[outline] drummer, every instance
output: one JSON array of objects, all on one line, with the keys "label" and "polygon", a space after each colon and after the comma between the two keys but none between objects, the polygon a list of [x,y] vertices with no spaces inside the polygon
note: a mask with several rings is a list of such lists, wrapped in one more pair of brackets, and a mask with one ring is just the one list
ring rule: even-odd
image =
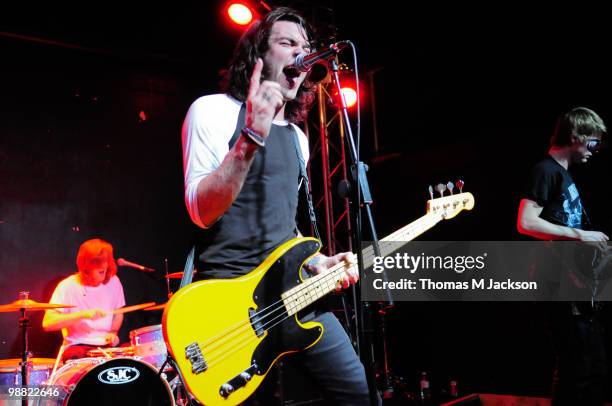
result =
[{"label": "drummer", "polygon": [[125,305],[124,291],[121,282],[116,275],[117,268],[113,255],[113,248],[111,244],[100,239],[91,239],[82,244],[78,252],[76,261],[78,272],[60,281],[53,293],[50,303],[66,304],[76,306],[71,308],[47,310],[43,320],[43,327],[45,331],[56,331],[61,329],[63,337],[62,356],[62,362],[71,359],[87,357],[88,351],[100,347],[107,347],[119,345],[118,332],[124,319],[122,314],[113,315],[112,311]]}]

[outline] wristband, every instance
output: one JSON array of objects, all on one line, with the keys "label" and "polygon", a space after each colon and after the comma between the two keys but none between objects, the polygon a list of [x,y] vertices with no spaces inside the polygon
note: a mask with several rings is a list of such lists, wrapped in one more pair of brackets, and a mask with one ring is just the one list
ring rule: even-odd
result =
[{"label": "wristband", "polygon": [[265,138],[250,128],[246,126],[244,126],[241,130],[241,134],[251,141],[258,145],[258,146],[263,147],[265,146]]}]

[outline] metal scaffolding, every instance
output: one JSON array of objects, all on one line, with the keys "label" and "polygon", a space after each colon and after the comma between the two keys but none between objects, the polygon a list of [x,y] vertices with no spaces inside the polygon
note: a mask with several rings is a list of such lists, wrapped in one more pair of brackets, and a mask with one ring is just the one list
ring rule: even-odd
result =
[{"label": "metal scaffolding", "polygon": [[319,223],[322,227],[321,236],[324,246],[323,250],[328,256],[339,252],[352,251],[351,234],[351,225],[349,215],[349,203],[347,198],[340,197],[336,192],[338,185],[348,177],[348,170],[345,152],[345,133],[344,122],[333,103],[333,98],[331,94],[332,86],[330,81],[317,85],[317,109],[318,115],[311,114],[305,126],[306,133],[312,145],[310,163],[308,170],[310,179],[321,179],[323,182],[313,182],[313,199]]}]

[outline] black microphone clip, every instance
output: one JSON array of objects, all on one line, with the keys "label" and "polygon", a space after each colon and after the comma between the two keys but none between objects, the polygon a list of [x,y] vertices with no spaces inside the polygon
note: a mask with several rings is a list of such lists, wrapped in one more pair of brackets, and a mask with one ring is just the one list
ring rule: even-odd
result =
[{"label": "black microphone clip", "polygon": [[308,53],[301,53],[295,57],[295,61],[292,67],[299,72],[310,72],[308,79],[313,82],[319,82],[327,76],[327,67],[325,63],[326,62],[337,55],[341,50],[349,46],[350,42],[348,41],[339,41],[314,52]]},{"label": "black microphone clip", "polygon": [[294,65],[297,70],[301,72],[307,72],[316,64],[329,59],[336,56],[340,51],[349,45],[349,41],[340,41],[323,48],[320,50],[309,53],[301,53],[296,57]]}]

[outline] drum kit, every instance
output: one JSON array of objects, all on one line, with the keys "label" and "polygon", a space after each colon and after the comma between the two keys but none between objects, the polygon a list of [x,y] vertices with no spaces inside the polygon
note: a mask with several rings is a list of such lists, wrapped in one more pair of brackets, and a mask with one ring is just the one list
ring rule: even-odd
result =
[{"label": "drum kit", "polygon": [[[58,360],[50,358],[29,358],[27,329],[31,326],[26,312],[75,307],[68,305],[37,302],[28,298],[29,292],[20,292],[20,299],[0,307],[0,312],[20,312],[19,325],[21,329],[22,351],[22,358],[0,360],[0,386],[15,387],[40,387],[59,388],[58,396],[44,400],[44,405],[64,405],[62,406],[124,404],[135,405],[168,406],[187,404],[186,394],[180,383],[178,375],[167,362],[167,350],[162,334],[161,324],[143,327],[130,332],[130,346],[99,348],[89,351],[86,358],[69,360],[60,367]],[[165,304],[157,305],[152,302],[120,308],[114,311],[114,315],[139,310],[164,310]],[[28,402],[27,392],[21,398],[23,406],[39,403]]]}]

